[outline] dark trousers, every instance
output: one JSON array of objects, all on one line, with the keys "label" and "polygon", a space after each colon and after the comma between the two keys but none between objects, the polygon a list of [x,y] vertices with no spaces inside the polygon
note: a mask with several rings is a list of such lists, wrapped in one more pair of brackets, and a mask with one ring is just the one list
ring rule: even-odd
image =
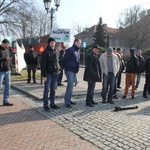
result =
[{"label": "dark trousers", "polygon": [[93,98],[95,86],[95,82],[91,80],[89,80],[88,83],[87,93],[86,100],[86,104],[92,103],[93,102]]},{"label": "dark trousers", "polygon": [[60,85],[62,81],[63,74],[63,70],[61,70],[59,74],[58,83],[58,85]]},{"label": "dark trousers", "polygon": [[117,88],[119,88],[121,83],[121,74],[123,73],[119,73],[117,79]]},{"label": "dark trousers", "polygon": [[37,66],[38,65],[27,65],[27,69],[28,77],[28,82],[32,81],[31,80],[31,72],[32,70],[32,75],[33,81],[36,81],[36,75],[35,77]]},{"label": "dark trousers", "polygon": [[147,94],[148,91],[149,93],[150,81],[150,74],[146,74],[145,79],[145,83],[143,91],[143,96],[146,96]]}]

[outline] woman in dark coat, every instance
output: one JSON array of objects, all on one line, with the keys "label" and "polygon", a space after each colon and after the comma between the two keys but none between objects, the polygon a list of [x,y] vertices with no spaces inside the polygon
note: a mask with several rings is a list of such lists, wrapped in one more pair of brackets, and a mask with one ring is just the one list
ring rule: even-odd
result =
[{"label": "woman in dark coat", "polygon": [[98,47],[97,45],[92,47],[92,51],[88,56],[86,62],[85,70],[84,72],[84,76],[83,80],[86,81],[87,81],[88,85],[87,91],[86,102],[86,106],[92,107],[96,104],[98,103],[94,102],[93,98],[95,86],[96,81],[97,82],[101,82],[101,72],[99,60],[98,61],[99,45]]}]

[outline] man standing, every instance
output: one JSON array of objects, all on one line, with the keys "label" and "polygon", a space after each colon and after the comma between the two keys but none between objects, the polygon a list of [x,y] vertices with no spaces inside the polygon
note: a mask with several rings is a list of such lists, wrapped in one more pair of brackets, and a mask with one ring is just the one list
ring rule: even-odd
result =
[{"label": "man standing", "polygon": [[65,103],[66,107],[70,108],[72,107],[71,104],[77,104],[71,101],[71,100],[73,88],[75,76],[77,72],[78,74],[79,68],[79,57],[80,59],[79,49],[81,45],[81,40],[79,39],[75,39],[73,45],[73,46],[66,50],[66,52],[63,59],[63,65],[65,72],[65,73],[67,80],[67,86],[65,96]]},{"label": "man standing", "polygon": [[139,85],[141,77],[141,73],[144,72],[144,58],[142,56],[142,50],[139,49],[137,52],[137,55],[136,55],[138,59],[138,63],[139,62],[137,71],[136,80],[135,89],[137,89]]},{"label": "man standing", "polygon": [[149,57],[147,58],[146,58],[144,66],[145,76],[145,83],[143,91],[143,96],[144,98],[148,98],[147,95],[148,90],[150,85],[150,57]]},{"label": "man standing", "polygon": [[93,98],[95,86],[96,81],[97,82],[101,82],[101,72],[99,60],[98,61],[99,46],[95,45],[94,47],[93,45],[92,51],[88,56],[86,60],[86,64],[84,74],[84,78],[83,78],[86,82],[87,80],[88,86],[87,91],[86,102],[86,106],[92,107],[96,104],[98,103],[94,102]]},{"label": "man standing", "polygon": [[37,83],[36,80],[36,73],[38,62],[38,54],[34,51],[34,47],[32,46],[30,46],[30,50],[24,54],[24,58],[27,66],[27,70],[28,76],[27,83],[30,83],[31,79],[31,71],[32,69],[33,83],[37,84],[35,83]]},{"label": "man standing", "polygon": [[128,90],[130,86],[131,83],[132,85],[131,98],[134,99],[135,89],[135,80],[136,74],[138,67],[138,59],[135,55],[134,52],[135,54],[135,49],[131,48],[130,50],[129,48],[130,53],[130,57],[127,59],[126,68],[126,74],[125,89],[124,96],[122,97],[123,99],[127,97],[128,93]]},{"label": "man standing", "polygon": [[57,83],[60,71],[59,58],[59,51],[55,49],[56,42],[53,38],[49,38],[47,47],[45,49],[41,55],[41,72],[44,82],[45,86],[44,84],[43,100],[44,106],[45,111],[49,111],[48,100],[48,94],[50,90],[50,106],[53,110],[54,109],[60,108],[55,104],[54,99],[55,101],[55,92],[57,85]]},{"label": "man standing", "polygon": [[[101,55],[99,60],[100,62],[101,69],[103,77],[102,90],[101,94],[102,98],[102,103],[106,103],[106,96],[108,92],[108,99],[107,102],[112,104],[114,103],[112,99],[115,85],[115,82],[116,76],[119,70],[120,65],[119,60],[117,55],[113,53],[113,48],[111,47],[109,47],[105,53]],[[109,94],[108,91],[108,89],[109,90]]]},{"label": "man standing", "polygon": [[9,103],[10,86],[11,82],[10,77],[11,79],[10,75],[11,77],[10,72],[10,53],[8,47],[9,49],[10,43],[7,39],[5,39],[2,41],[2,45],[0,45],[0,88],[2,88],[2,83],[4,79],[5,89],[4,87],[3,102],[3,106],[13,106],[13,104],[11,103]]}]

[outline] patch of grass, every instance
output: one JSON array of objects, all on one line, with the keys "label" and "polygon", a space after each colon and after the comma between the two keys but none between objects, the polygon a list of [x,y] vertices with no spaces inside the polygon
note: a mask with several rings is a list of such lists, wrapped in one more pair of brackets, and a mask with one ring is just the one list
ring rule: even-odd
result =
[{"label": "patch of grass", "polygon": [[[19,73],[18,74],[15,70],[15,67],[12,68],[11,77],[11,81],[13,82],[14,81],[18,81],[22,80],[23,81],[27,80],[27,71],[28,70],[24,69]],[[37,70],[36,73],[36,79],[39,80],[41,79],[41,75],[40,70]],[[32,77],[32,73],[31,71],[31,75]]]}]

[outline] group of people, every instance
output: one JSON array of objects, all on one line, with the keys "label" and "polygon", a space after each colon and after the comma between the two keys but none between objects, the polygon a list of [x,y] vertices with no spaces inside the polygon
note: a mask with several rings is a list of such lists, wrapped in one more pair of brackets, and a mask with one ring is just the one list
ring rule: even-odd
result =
[{"label": "group of people", "polygon": [[[129,87],[132,86],[131,94],[131,98],[134,99],[135,91],[138,87],[140,82],[141,73],[145,72],[145,83],[143,91],[143,97],[147,99],[147,93],[150,93],[150,56],[145,61],[142,55],[142,51],[140,50],[137,51],[137,55],[135,55],[135,49],[131,48],[129,50],[129,56],[125,65],[121,48],[117,48],[108,47],[106,51],[103,54],[99,55],[99,51],[100,49],[98,45],[93,45],[91,52],[86,59],[85,69],[83,77],[83,80],[87,82],[86,106],[91,107],[97,104],[93,99],[95,87],[96,82],[102,82],[102,92],[101,90],[102,103],[114,103],[113,99],[118,98],[116,92],[120,88],[121,79],[121,75],[124,69],[126,78],[125,81],[125,89],[123,99],[127,98]],[[63,43],[60,43],[60,45],[56,46],[56,41],[52,37],[48,39],[48,43],[45,49],[41,55],[41,74],[43,78],[44,82],[43,101],[43,106],[45,111],[49,111],[51,109],[49,108],[56,109],[60,107],[55,104],[55,93],[57,86],[61,86],[63,71],[65,73],[67,81],[67,85],[65,93],[64,101],[66,108],[72,108],[72,105],[75,105],[76,103],[72,101],[72,95],[74,84],[75,79],[79,69],[80,53],[81,39],[75,39],[72,47],[66,49]],[[11,57],[8,48],[10,44],[8,40],[4,39],[0,48],[0,87],[2,87],[2,82],[4,78],[5,86],[3,100],[3,106],[12,106],[13,104],[9,102],[10,76],[10,65]],[[24,58],[27,65],[28,78],[27,83],[30,83],[31,79],[31,69],[33,72],[33,82],[37,84],[35,75],[38,61],[38,56],[36,52],[34,52],[34,48],[30,45],[30,51],[24,54]],[[50,100],[50,106],[49,103],[49,98]]]}]

